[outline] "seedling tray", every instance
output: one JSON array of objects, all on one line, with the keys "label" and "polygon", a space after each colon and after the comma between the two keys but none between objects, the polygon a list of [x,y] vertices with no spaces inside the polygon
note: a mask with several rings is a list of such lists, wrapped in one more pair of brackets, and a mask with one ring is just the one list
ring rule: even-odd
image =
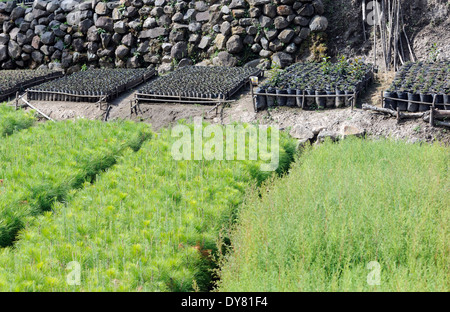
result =
[{"label": "seedling tray", "polygon": [[431,106],[441,110],[450,110],[450,61],[442,61],[433,63],[428,62],[406,63],[397,73],[392,84],[383,94],[383,107],[395,110],[415,112],[420,111],[425,111],[429,110]]},{"label": "seedling tray", "polygon": [[327,61],[320,63],[297,63],[292,65],[286,69],[278,72],[258,87],[255,91],[255,109],[260,110],[277,106],[281,106],[300,107],[306,109],[328,108],[341,107],[350,105],[353,106],[356,101],[357,94],[364,92],[373,81],[373,69],[372,65],[363,63],[357,60],[353,61],[342,60],[337,63],[331,63]]},{"label": "seedling tray", "polygon": [[35,88],[28,89],[27,94],[28,100],[59,101],[88,102],[108,101],[115,98],[125,91],[133,88],[151,79],[155,74],[155,69],[127,69],[118,68],[114,69],[91,69],[84,71],[80,71],[51,82],[43,84]]},{"label": "seedling tray", "polygon": [[249,67],[197,66],[187,66],[176,70],[168,75],[162,76],[146,84],[140,89],[136,95],[136,100],[138,103],[145,102],[182,103],[187,104],[191,103],[202,104],[216,104],[219,102],[228,100],[248,82],[250,76],[261,76],[263,72],[259,69]]},{"label": "seedling tray", "polygon": [[63,76],[63,72],[59,71],[47,70],[2,70],[0,77],[0,101],[3,101],[14,95],[18,92],[24,91],[26,89],[30,87],[38,85],[45,82],[59,78]]}]

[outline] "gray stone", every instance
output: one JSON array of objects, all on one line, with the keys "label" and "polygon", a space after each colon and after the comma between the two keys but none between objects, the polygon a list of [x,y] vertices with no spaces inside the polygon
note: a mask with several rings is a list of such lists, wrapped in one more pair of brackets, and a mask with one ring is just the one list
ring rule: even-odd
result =
[{"label": "gray stone", "polygon": [[7,59],[8,57],[8,50],[7,46],[2,44],[1,46],[0,44],[0,62],[1,62]]},{"label": "gray stone", "polygon": [[295,43],[293,41],[291,44],[287,45],[286,49],[284,50],[288,53],[292,54],[296,52],[297,51],[297,47]]},{"label": "gray stone", "polygon": [[272,55],[272,61],[273,63],[281,68],[284,68],[290,65],[293,61],[293,59],[291,55],[287,53],[283,52],[278,52]]},{"label": "gray stone", "polygon": [[326,130],[322,130],[317,136],[317,142],[320,143],[324,142],[326,139],[330,139],[334,142],[339,140],[339,134],[333,131]]},{"label": "gray stone", "polygon": [[10,38],[11,37],[7,34],[1,33],[0,36],[0,45],[6,45],[8,42]]},{"label": "gray stone", "polygon": [[273,4],[265,4],[263,8],[263,14],[269,17],[273,18],[277,16],[277,6]]},{"label": "gray stone", "polygon": [[203,12],[208,10],[208,5],[203,1],[199,1],[195,2],[195,9],[198,11]]},{"label": "gray stone", "polygon": [[210,44],[212,40],[213,39],[209,36],[203,36],[198,46],[198,48],[203,50],[203,49],[207,48]]},{"label": "gray stone", "polygon": [[125,34],[127,31],[127,27],[124,21],[119,21],[115,23],[113,28],[115,32],[121,34]]},{"label": "gray stone", "polygon": [[43,62],[44,56],[40,51],[34,51],[31,53],[31,57],[33,60],[34,61],[39,64]]},{"label": "gray stone", "polygon": [[293,14],[293,11],[291,6],[285,5],[278,5],[277,7],[277,11],[278,15],[285,16],[287,16]]},{"label": "gray stone", "polygon": [[259,19],[260,26],[263,28],[270,27],[273,25],[273,19],[272,19],[269,17],[262,15]]},{"label": "gray stone", "polygon": [[99,17],[95,23],[95,26],[99,28],[101,28],[107,31],[112,32],[114,29],[114,23],[112,18],[103,16],[101,17]]},{"label": "gray stone", "polygon": [[56,11],[60,6],[59,1],[58,1],[54,0],[56,1],[51,1],[47,4],[46,9],[47,11],[52,13]]},{"label": "gray stone", "polygon": [[317,15],[313,17],[309,25],[309,27],[311,30],[312,31],[318,31],[316,32],[324,31],[327,29],[328,25],[328,21],[326,17]]},{"label": "gray stone", "polygon": [[278,39],[274,39],[276,40],[272,40],[269,44],[269,49],[274,52],[275,52],[283,50],[284,44]]},{"label": "gray stone", "polygon": [[286,28],[289,24],[289,23],[285,18],[281,16],[277,16],[274,20],[274,23],[275,29],[279,29],[278,30]]},{"label": "gray stone", "polygon": [[180,60],[178,64],[178,68],[183,68],[181,67],[189,66],[193,65],[193,61],[192,60],[188,58],[183,58],[185,59]]},{"label": "gray stone", "polygon": [[303,27],[300,31],[299,35],[297,36],[303,40],[307,39],[311,31],[310,32],[310,28]]},{"label": "gray stone", "polygon": [[295,33],[292,29],[285,29],[278,35],[278,39],[285,44],[290,42],[293,37],[294,37]]},{"label": "gray stone", "polygon": [[223,52],[219,52],[217,56],[217,59],[220,65],[225,66],[232,67],[237,65],[237,59],[231,55],[227,52],[225,51],[221,51]]},{"label": "gray stone", "polygon": [[69,12],[74,10],[77,6],[79,3],[79,1],[71,0],[63,0],[60,5],[61,9],[65,11],[65,12]]},{"label": "gray stone", "polygon": [[204,22],[209,21],[210,17],[210,13],[208,12],[200,12],[198,13],[197,13],[195,18],[197,22]]},{"label": "gray stone", "polygon": [[198,32],[200,31],[202,26],[201,23],[197,22],[193,22],[189,24],[189,28],[188,28],[190,32]]},{"label": "gray stone", "polygon": [[294,19],[294,24],[302,26],[308,26],[310,21],[310,19],[303,16],[296,16]]},{"label": "gray stone", "polygon": [[18,43],[15,42],[10,40],[8,43],[8,54],[11,58],[15,59],[19,58],[22,51],[21,48]]},{"label": "gray stone", "polygon": [[265,31],[264,29],[264,33],[267,39],[270,41],[276,38],[278,34],[278,31],[275,29],[266,29]]},{"label": "gray stone", "polygon": [[172,22],[177,23],[183,21],[183,14],[180,12],[175,13],[172,17]]},{"label": "gray stone", "polygon": [[123,36],[122,40],[122,44],[128,46],[128,47],[132,47],[134,45],[135,41],[135,40],[134,36],[130,33],[128,34]]},{"label": "gray stone", "polygon": [[10,19],[14,21],[24,16],[25,14],[25,9],[21,7],[15,7],[10,14]]},{"label": "gray stone", "polygon": [[231,34],[231,24],[228,22],[226,21],[222,23],[220,27],[220,31],[222,35],[227,36]]},{"label": "gray stone", "polygon": [[256,43],[252,45],[251,48],[252,52],[255,52],[253,53],[258,54],[262,49],[261,45],[260,45],[257,43]]},{"label": "gray stone", "polygon": [[314,15],[314,6],[311,4],[307,3],[297,11],[297,14],[303,16],[310,16]]},{"label": "gray stone", "polygon": [[290,132],[290,136],[296,139],[303,140],[312,140],[314,137],[315,136],[312,130],[308,128],[303,125],[299,124],[298,124],[294,126],[293,126]]},{"label": "gray stone", "polygon": [[146,28],[153,28],[157,25],[156,20],[154,17],[149,17],[147,18],[146,18],[143,24],[143,27]]},{"label": "gray stone", "polygon": [[120,59],[124,59],[128,54],[130,50],[127,46],[123,45],[121,45],[117,47],[115,53],[116,57],[118,57]]},{"label": "gray stone", "polygon": [[106,15],[108,11],[107,3],[105,2],[98,2],[96,6],[95,7],[95,13],[97,13],[99,15]]},{"label": "gray stone", "polygon": [[98,28],[95,26],[91,26],[88,30],[86,39],[91,42],[95,42],[100,40],[100,37],[98,32]]},{"label": "gray stone", "polygon": [[365,130],[353,125],[343,125],[341,129],[341,138],[345,138],[351,136],[359,137],[363,137],[365,134]]},{"label": "gray stone", "polygon": [[44,32],[41,36],[41,41],[43,44],[50,45],[54,43],[55,36],[53,32],[52,32],[46,31],[48,32]]},{"label": "gray stone", "polygon": [[31,6],[35,9],[38,9],[45,10],[47,6],[48,2],[44,0],[36,0],[33,2],[33,6]]},{"label": "gray stone", "polygon": [[243,45],[241,37],[238,35],[232,35],[228,40],[226,44],[227,51],[234,54],[241,52],[243,48]]},{"label": "gray stone", "polygon": [[188,52],[187,43],[183,41],[179,42],[177,42],[172,48],[171,52],[171,56],[175,59],[179,60],[188,56]]},{"label": "gray stone", "polygon": [[269,51],[265,49],[261,50],[261,52],[260,50],[259,55],[264,58],[270,58],[268,57],[272,56],[273,52]]},{"label": "gray stone", "polygon": [[322,1],[320,0],[314,0],[313,3],[313,4],[315,11],[316,14],[321,15],[324,13],[324,5]]},{"label": "gray stone", "polygon": [[78,29],[81,33],[86,34],[89,29],[89,28],[93,26],[93,21],[90,19],[85,19],[78,24]]},{"label": "gray stone", "polygon": [[243,0],[232,0],[228,7],[231,9],[242,9],[246,7],[245,1]]},{"label": "gray stone", "polygon": [[33,9],[32,14],[33,19],[38,19],[42,17],[48,16],[49,15],[47,11],[38,9]]}]

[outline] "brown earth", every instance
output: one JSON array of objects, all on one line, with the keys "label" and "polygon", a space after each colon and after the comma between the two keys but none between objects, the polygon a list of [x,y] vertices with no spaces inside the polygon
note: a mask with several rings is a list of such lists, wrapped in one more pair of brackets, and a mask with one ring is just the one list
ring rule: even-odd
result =
[{"label": "brown earth", "polygon": [[[141,113],[131,115],[130,102],[134,97],[135,90],[130,91],[111,103],[112,109],[109,116],[109,120],[125,119],[150,123],[155,131],[163,127],[174,125],[181,119],[190,120],[194,117],[201,116],[206,122],[227,124],[237,121],[251,123],[270,124],[277,125],[282,129],[288,130],[296,125],[300,125],[311,130],[320,128],[339,133],[344,125],[350,125],[358,128],[367,133],[370,138],[389,137],[406,140],[410,142],[429,142],[440,141],[450,145],[450,131],[444,128],[432,127],[421,119],[415,120],[407,120],[397,123],[396,119],[377,113],[356,108],[352,111],[350,107],[341,109],[329,109],[318,111],[303,110],[299,108],[278,107],[269,111],[254,112],[251,95],[247,86],[236,97],[236,101],[232,103],[223,110],[223,118],[220,117],[220,108],[217,115],[213,106],[178,104],[162,104],[140,105]],[[77,118],[104,119],[104,112],[99,107],[92,103],[66,102],[39,102],[33,101],[32,104],[55,120],[73,119]],[[381,91],[386,89],[392,80],[394,73],[378,73],[376,81],[372,86],[360,99],[360,103],[367,103],[373,105],[380,106],[380,97]]]}]

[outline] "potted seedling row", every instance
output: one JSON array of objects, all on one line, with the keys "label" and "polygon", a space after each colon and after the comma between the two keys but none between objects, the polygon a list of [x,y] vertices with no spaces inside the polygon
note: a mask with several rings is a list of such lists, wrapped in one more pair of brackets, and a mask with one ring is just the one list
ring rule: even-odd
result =
[{"label": "potted seedling row", "polygon": [[248,67],[235,67],[213,66],[204,67],[202,66],[185,66],[174,71],[166,75],[153,80],[143,86],[138,92],[138,98],[143,100],[148,99],[159,100],[167,102],[176,101],[194,101],[198,100],[199,103],[224,99],[229,99],[248,81],[250,76],[259,76],[261,72],[259,69]]},{"label": "potted seedling row", "polygon": [[[320,109],[338,107],[342,107],[349,103],[343,95],[352,95],[358,92],[363,92],[369,85],[373,79],[373,75],[372,66],[364,63],[359,60],[350,61],[342,57],[337,63],[331,63],[326,59],[321,63],[296,63],[284,70],[276,73],[269,79],[256,89],[256,105],[258,109],[276,106],[295,106],[313,109]],[[303,94],[308,95],[305,99],[299,97],[295,97]],[[278,96],[276,95],[293,95],[293,97]],[[340,94],[343,97],[335,97]]]},{"label": "potted seedling row", "polygon": [[64,74],[60,71],[57,71],[45,69],[40,69],[38,70],[3,70],[0,76],[0,100],[3,100],[19,91],[22,91],[28,87],[50,80],[58,78]]},{"label": "potted seedling row", "polygon": [[110,100],[116,97],[121,93],[151,78],[155,72],[153,69],[127,69],[118,68],[114,69],[91,69],[84,71],[80,71],[53,81],[42,84],[34,88],[28,89],[28,99],[33,100],[58,101],[95,102],[101,99]]},{"label": "potted seedling row", "polygon": [[[434,101],[436,109],[450,109],[450,61],[441,61],[432,63],[427,62],[407,63],[397,72],[393,82],[389,88],[384,93],[385,97],[395,98],[393,99],[385,99],[384,106],[395,110],[415,112],[429,110]],[[401,99],[408,100],[408,102],[394,100]],[[416,103],[414,102],[424,102],[424,104]]]}]

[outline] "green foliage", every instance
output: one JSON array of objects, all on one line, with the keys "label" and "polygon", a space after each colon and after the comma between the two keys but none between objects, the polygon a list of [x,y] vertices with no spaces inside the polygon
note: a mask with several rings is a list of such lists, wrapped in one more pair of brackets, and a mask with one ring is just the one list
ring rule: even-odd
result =
[{"label": "green foliage", "polygon": [[[217,291],[279,291],[449,291],[449,277],[448,246],[450,215],[448,207],[450,183],[449,175],[450,153],[448,148],[438,145],[414,145],[386,140],[368,141],[351,139],[335,144],[328,142],[319,147],[306,149],[299,162],[294,165],[288,177],[267,185],[267,192],[254,192],[240,210],[239,221],[232,232],[230,254],[224,259]],[[368,276],[372,271],[367,265],[376,260],[380,265],[380,285],[368,285]]]},{"label": "green foliage", "polygon": [[21,110],[15,111],[14,107],[5,106],[7,105],[0,104],[0,137],[3,137],[11,135],[15,132],[24,129],[31,127],[34,123],[35,119],[31,113],[25,112]]},{"label": "green foliage", "polygon": [[115,164],[117,157],[129,146],[136,150],[149,135],[147,126],[131,123],[106,123],[81,120],[74,122],[51,122],[27,129],[15,135],[4,138],[0,142],[0,175],[1,181],[0,190],[0,246],[4,247],[12,244],[18,231],[24,226],[29,218],[51,209],[54,203],[64,201],[70,190],[82,187],[86,183],[93,182],[98,174]]},{"label": "green foliage", "polygon": [[[249,166],[256,161],[240,161],[174,160],[170,149],[177,138],[172,138],[170,129],[163,129],[158,136],[146,142],[138,152],[125,151],[114,167],[99,176],[95,184],[87,185],[77,193],[69,192],[64,202],[55,202],[52,211],[43,214],[31,221],[28,227],[21,232],[14,248],[5,248],[0,251],[0,290],[29,291],[176,291],[207,290],[211,280],[211,270],[215,266],[210,257],[215,257],[217,240],[222,229],[231,222],[249,187],[254,181]],[[81,266],[81,286],[70,286],[65,282],[70,270],[65,269],[70,261],[78,261]],[[284,155],[292,153],[293,142],[284,133],[280,139]],[[293,160],[293,154],[285,157]],[[286,171],[288,167],[283,167],[280,171]],[[188,125],[192,131],[194,126]]]}]

